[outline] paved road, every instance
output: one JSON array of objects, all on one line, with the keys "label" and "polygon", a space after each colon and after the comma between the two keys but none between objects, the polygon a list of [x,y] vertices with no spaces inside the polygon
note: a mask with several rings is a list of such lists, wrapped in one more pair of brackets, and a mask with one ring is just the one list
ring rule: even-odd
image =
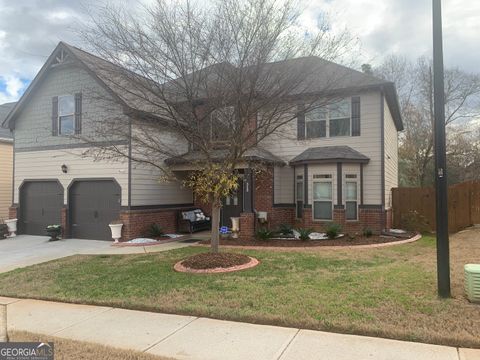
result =
[{"label": "paved road", "polygon": [[61,240],[54,242],[48,242],[49,237],[42,236],[20,235],[13,238],[0,240],[0,273],[27,266],[77,254],[123,254],[142,253],[164,251],[191,245],[187,243],[175,242],[152,246],[144,247],[112,247],[112,242],[107,241],[72,239]]},{"label": "paved road", "polygon": [[70,304],[33,300],[23,300],[0,297],[0,304],[7,304],[8,331],[18,330],[101,344],[184,360],[242,360],[247,359],[272,360],[404,360],[480,360],[480,350],[462,349],[450,347],[369,337],[338,334],[316,331],[216,320],[203,318],[137,311],[106,307]]}]

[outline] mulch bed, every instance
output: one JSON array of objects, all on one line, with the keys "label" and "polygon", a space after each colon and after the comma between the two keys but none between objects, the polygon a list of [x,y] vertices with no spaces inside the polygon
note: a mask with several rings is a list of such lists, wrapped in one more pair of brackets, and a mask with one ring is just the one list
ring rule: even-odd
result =
[{"label": "mulch bed", "polygon": [[[364,245],[379,244],[403,241],[407,238],[413,237],[416,234],[412,233],[407,236],[398,237],[376,236],[369,236],[371,237],[359,236],[355,237],[355,239],[351,239],[347,236],[337,239],[329,240],[331,239],[323,240],[310,240],[306,241],[291,239],[292,240],[278,239],[272,239],[265,241],[232,239],[220,239],[220,245],[248,246],[275,247],[310,247],[333,246],[347,246]],[[210,240],[205,240],[200,242],[200,244],[210,244]]]},{"label": "mulch bed", "polygon": [[194,255],[182,261],[182,265],[187,268],[194,269],[206,269],[223,268],[227,268],[246,264],[250,262],[251,258],[247,256],[242,254],[228,253],[202,253],[200,254]]}]

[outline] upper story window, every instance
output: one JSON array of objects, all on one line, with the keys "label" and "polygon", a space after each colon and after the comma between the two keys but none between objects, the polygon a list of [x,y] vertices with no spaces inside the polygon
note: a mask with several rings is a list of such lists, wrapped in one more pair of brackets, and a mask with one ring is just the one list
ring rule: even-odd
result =
[{"label": "upper story window", "polygon": [[328,137],[349,136],[351,135],[352,122],[351,99],[348,98],[327,106],[310,111],[305,114],[305,137],[308,139]]},{"label": "upper story window", "polygon": [[233,124],[233,119],[235,115],[235,111],[233,106],[216,109],[210,114],[210,128],[211,140],[215,142],[219,142],[226,141],[226,134],[229,134],[230,128],[230,124]]},{"label": "upper story window", "polygon": [[75,97],[71,95],[58,96],[58,135],[73,135],[75,132]]}]

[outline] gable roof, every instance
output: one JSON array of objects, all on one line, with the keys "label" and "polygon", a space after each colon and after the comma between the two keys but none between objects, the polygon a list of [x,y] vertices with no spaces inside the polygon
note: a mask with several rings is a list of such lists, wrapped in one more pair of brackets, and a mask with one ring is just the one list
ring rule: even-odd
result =
[{"label": "gable roof", "polygon": [[[15,102],[11,102],[9,103],[5,103],[0,105],[0,125],[1,125],[15,104]],[[0,126],[0,139],[4,139],[11,140],[13,139],[11,132],[8,128],[5,128]]]},{"label": "gable roof", "polygon": [[291,165],[296,165],[310,163],[324,163],[345,162],[368,163],[370,159],[366,156],[348,146],[327,146],[323,147],[315,147],[309,148],[294,158],[288,163]]},{"label": "gable roof", "polygon": [[[49,57],[24,94],[4,121],[10,128],[14,128],[14,120],[30,96],[37,85],[47,73],[60,51],[64,51],[80,64],[99,84],[123,106],[125,111],[135,111],[139,113],[153,114],[161,117],[156,106],[151,103],[160,101],[151,91],[145,92],[140,89],[133,89],[129,84],[133,78],[139,84],[144,83],[147,89],[164,86],[131,71],[76,47],[65,43],[60,42]],[[403,130],[403,126],[398,99],[394,83],[382,80],[373,76],[314,56],[298,58],[263,64],[262,68],[265,73],[297,71],[309,71],[308,81],[289,92],[291,96],[300,96],[305,94],[328,90],[342,93],[347,91],[351,92],[372,89],[376,89],[384,92],[386,100],[391,111],[397,130]],[[226,63],[222,63],[213,65],[202,70],[206,75],[208,81],[218,81],[217,69],[227,69],[231,71],[237,71],[233,65]],[[145,93],[149,93],[146,99]]]}]

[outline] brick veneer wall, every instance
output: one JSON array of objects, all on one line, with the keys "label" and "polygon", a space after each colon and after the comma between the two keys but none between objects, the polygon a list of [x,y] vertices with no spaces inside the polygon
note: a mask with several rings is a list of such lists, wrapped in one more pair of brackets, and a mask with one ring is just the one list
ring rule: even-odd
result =
[{"label": "brick veneer wall", "polygon": [[61,210],[61,218],[62,234],[62,238],[66,238],[70,232],[68,220],[68,208],[65,206],[63,206]]},{"label": "brick veneer wall", "polygon": [[241,213],[240,216],[240,226],[239,239],[244,240],[253,240],[255,233],[255,214],[253,213]]},{"label": "brick veneer wall", "polygon": [[149,226],[155,223],[160,225],[165,232],[170,233],[174,233],[176,230],[177,212],[183,208],[176,208],[172,209],[162,209],[128,210],[122,210],[120,213],[120,219],[124,225],[122,229],[122,236],[121,241],[127,241],[135,238],[144,236]]},{"label": "brick veneer wall", "polygon": [[303,216],[301,220],[297,221],[296,226],[300,226],[313,229],[321,232],[325,231],[326,227],[332,223],[336,223],[342,226],[342,232],[351,234],[362,233],[364,229],[371,229],[374,233],[379,234],[385,228],[384,223],[384,214],[385,212],[378,208],[358,208],[358,220],[355,221],[345,220],[345,209],[334,209],[333,217],[333,221],[321,221],[313,220],[312,215],[312,208],[305,208],[303,212]]}]

